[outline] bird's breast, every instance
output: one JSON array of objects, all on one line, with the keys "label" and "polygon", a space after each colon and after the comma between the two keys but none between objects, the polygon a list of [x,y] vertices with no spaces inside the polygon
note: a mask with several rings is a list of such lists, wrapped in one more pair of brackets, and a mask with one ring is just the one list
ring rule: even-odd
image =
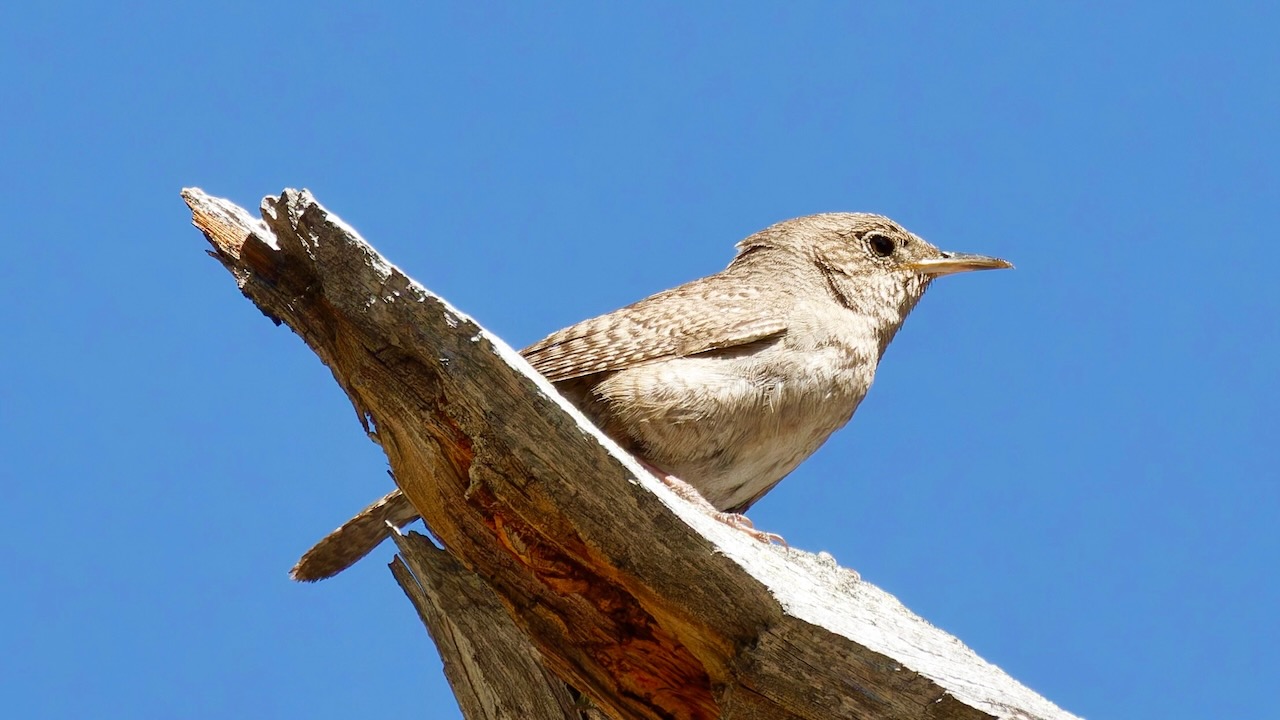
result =
[{"label": "bird's breast", "polygon": [[616,372],[592,387],[584,408],[608,434],[653,465],[692,484],[718,509],[737,509],[759,497],[818,448],[829,435],[848,421],[871,383],[876,359],[861,357],[836,344],[799,351],[778,346],[754,353],[672,358]]}]

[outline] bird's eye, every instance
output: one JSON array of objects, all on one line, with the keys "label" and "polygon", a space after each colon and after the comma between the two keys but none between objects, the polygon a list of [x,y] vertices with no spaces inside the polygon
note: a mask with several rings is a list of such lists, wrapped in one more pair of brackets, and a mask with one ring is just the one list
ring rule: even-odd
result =
[{"label": "bird's eye", "polygon": [[895,249],[895,244],[893,240],[882,234],[874,234],[867,238],[870,247],[875,254],[882,257],[886,257],[892,254]]}]

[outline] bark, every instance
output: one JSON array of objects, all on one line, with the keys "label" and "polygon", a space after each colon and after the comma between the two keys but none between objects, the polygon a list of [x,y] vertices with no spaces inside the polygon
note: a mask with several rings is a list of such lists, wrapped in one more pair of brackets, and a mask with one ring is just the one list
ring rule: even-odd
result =
[{"label": "bark", "polygon": [[467,720],[592,720],[605,717],[589,707],[589,703],[543,666],[540,654],[511,618],[495,594],[484,581],[422,535],[413,532],[406,536],[394,534],[400,553],[389,567],[427,628],[444,663],[445,673]]},{"label": "bark", "polygon": [[592,426],[504,343],[402,273],[307,193],[289,190],[263,201],[261,221],[226,201],[190,189],[183,192],[195,221],[241,289],[266,315],[293,328],[332,371],[370,435],[385,450],[395,478],[448,555],[413,541],[401,547],[404,563],[393,570],[445,656],[447,672],[467,717],[585,717],[598,710],[616,718],[1070,718],[1062,711],[827,557],[761,543],[704,515],[676,496]]}]

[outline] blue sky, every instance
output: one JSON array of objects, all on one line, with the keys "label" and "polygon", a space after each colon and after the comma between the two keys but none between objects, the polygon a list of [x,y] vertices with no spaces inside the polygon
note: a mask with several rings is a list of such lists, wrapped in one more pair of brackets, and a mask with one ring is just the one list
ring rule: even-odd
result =
[{"label": "blue sky", "polygon": [[287,186],[309,188],[399,266],[519,348],[553,330],[725,266],[738,239],[780,219],[827,210],[881,211],[943,248],[1006,256],[1018,270],[939,280],[889,349],[872,392],[850,425],[751,511],[756,523],[806,550],[825,550],[1066,709],[1091,717],[1254,717],[1271,705],[1280,664],[1280,514],[1275,257],[1280,214],[1280,14],[1275,5],[964,3],[795,4],[653,3],[630,9],[570,3],[538,10],[475,2],[457,6],[143,2],[127,4],[14,4],[0,10],[0,205],[6,261],[0,264],[0,488],[0,545],[5,580],[0,605],[0,704],[12,717],[349,717],[357,714],[459,717],[417,616],[385,570],[388,548],[333,582],[292,585],[285,572],[309,544],[388,488],[385,464],[327,371],[294,335],[262,318],[205,251],[177,192],[190,184],[249,206]]}]

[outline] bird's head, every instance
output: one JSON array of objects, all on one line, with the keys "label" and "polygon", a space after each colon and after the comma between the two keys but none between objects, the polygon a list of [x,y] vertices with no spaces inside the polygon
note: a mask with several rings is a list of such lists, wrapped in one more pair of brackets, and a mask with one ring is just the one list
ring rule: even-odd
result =
[{"label": "bird's head", "polygon": [[980,255],[942,251],[885,216],[867,213],[824,213],[782,221],[738,243],[739,257],[758,249],[772,249],[797,254],[818,265],[849,276],[884,274],[893,274],[904,278],[915,275],[932,279],[943,275],[979,270],[1013,268],[1012,264],[1002,259]]},{"label": "bird's head", "polygon": [[740,242],[734,264],[775,267],[781,272],[788,267],[798,269],[805,277],[816,277],[808,268],[817,268],[819,278],[835,301],[871,321],[884,347],[935,277],[978,270],[1013,268],[1012,264],[1002,259],[980,255],[943,251],[884,216],[865,213],[826,213],[797,218],[773,225]]},{"label": "bird's head", "polygon": [[884,216],[866,213],[825,213],[797,218],[778,223],[740,242],[738,261],[757,253],[777,259],[780,254],[816,266],[834,282],[844,286],[848,280],[869,290],[877,289],[888,291],[893,286],[901,287],[902,291],[889,294],[913,296],[916,300],[932,280],[940,276],[979,270],[1013,268],[1012,264],[1002,259],[981,255],[943,251]]}]

